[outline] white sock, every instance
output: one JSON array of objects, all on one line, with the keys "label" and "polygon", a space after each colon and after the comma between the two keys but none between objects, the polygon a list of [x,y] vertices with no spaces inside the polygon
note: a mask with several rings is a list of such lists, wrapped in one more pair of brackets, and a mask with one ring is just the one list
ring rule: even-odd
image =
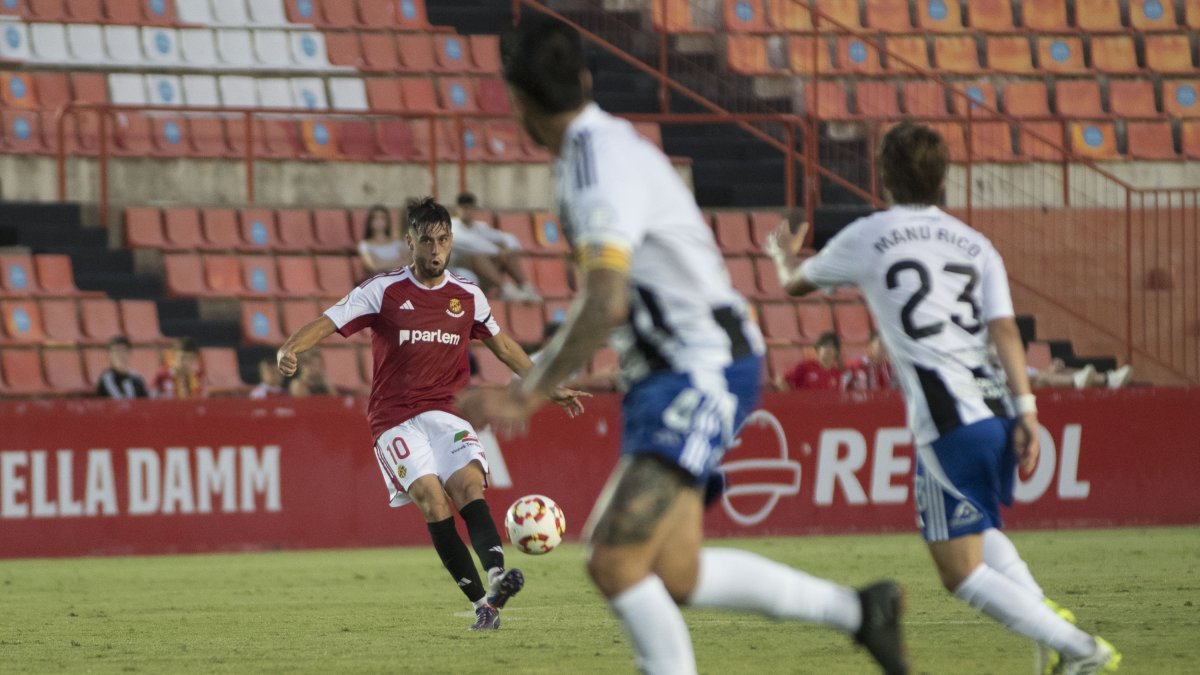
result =
[{"label": "white sock", "polygon": [[954,591],[954,595],[982,613],[998,621],[1012,631],[1030,638],[1067,656],[1074,658],[1082,658],[1091,654],[1095,648],[1093,638],[1057,615],[1054,611],[1047,607],[1039,596],[985,564],[980,564]]},{"label": "white sock", "polygon": [[1033,577],[1027,565],[1020,556],[1010,539],[998,529],[990,528],[983,532],[983,559],[986,565],[1040,597],[1044,599],[1045,595],[1042,589]]},{"label": "white sock", "polygon": [[689,600],[690,604],[697,607],[712,607],[756,612],[775,619],[800,620],[825,624],[853,634],[861,627],[861,605],[857,591],[810,575],[753,553],[732,549],[706,548],[702,551],[698,582]]},{"label": "white sock", "polygon": [[487,597],[486,595],[473,602],[474,609],[478,609],[483,606],[487,604]]},{"label": "white sock", "polygon": [[489,587],[494,584],[499,577],[503,575],[505,569],[498,567],[494,567],[487,570],[487,578]]},{"label": "white sock", "polygon": [[640,671],[649,675],[692,675],[696,673],[695,660],[689,634],[680,610],[671,597],[661,579],[657,575],[652,575],[610,599],[610,606],[623,624],[630,639]]}]

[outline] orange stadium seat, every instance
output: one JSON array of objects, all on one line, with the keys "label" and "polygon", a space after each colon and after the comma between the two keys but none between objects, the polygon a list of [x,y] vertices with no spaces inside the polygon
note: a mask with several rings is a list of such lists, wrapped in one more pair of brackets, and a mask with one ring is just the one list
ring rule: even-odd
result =
[{"label": "orange stadium seat", "polygon": [[833,330],[834,326],[832,310],[829,304],[822,300],[811,300],[798,303],[796,308],[801,330],[801,339],[806,342],[815,342],[822,333]]},{"label": "orange stadium seat", "polygon": [[747,217],[744,211],[721,211],[713,215],[713,229],[723,254],[747,254],[755,252],[756,248],[750,236]]},{"label": "orange stadium seat", "polygon": [[[824,15],[821,20],[825,29],[836,28],[840,30],[844,29],[857,30],[863,28],[860,20],[858,0],[816,0],[817,11]],[[837,23],[832,27],[824,17],[831,19]]]},{"label": "orange stadium seat", "polygon": [[403,97],[399,84],[400,80],[393,78],[364,78],[369,105],[373,112],[399,112],[406,109],[404,104]]},{"label": "orange stadium seat", "polygon": [[317,281],[316,267],[313,258],[303,254],[303,256],[281,256],[276,259],[281,290],[289,295],[313,297],[320,295],[322,290]]},{"label": "orange stadium seat", "polygon": [[914,75],[930,69],[928,46],[923,36],[884,36],[884,49],[887,54],[887,69],[893,73]]},{"label": "orange stadium seat", "polygon": [[305,209],[282,209],[277,212],[278,218],[278,238],[277,249],[283,251],[305,251],[312,250],[316,244],[313,234],[311,212]]},{"label": "orange stadium seat", "polygon": [[1046,117],[1050,115],[1048,103],[1048,93],[1045,85],[1042,81],[1020,80],[1007,83],[1004,88],[1003,95],[1004,109],[1006,113],[1015,117]]},{"label": "orange stadium seat", "polygon": [[172,115],[168,116],[158,114],[151,118],[151,136],[157,156],[175,158],[194,154],[188,128],[187,122],[184,118]]},{"label": "orange stadium seat", "polygon": [[63,0],[27,0],[30,16],[38,21],[66,23],[69,19]]},{"label": "orange stadium seat", "polygon": [[45,153],[49,150],[45,144],[40,116],[36,112],[20,110],[2,110],[0,114],[0,119],[3,119],[3,131],[4,141],[9,151],[19,154],[34,154]]},{"label": "orange stadium seat", "polygon": [[797,342],[802,338],[795,306],[792,302],[769,302],[761,304],[760,320],[763,331],[765,335],[771,343],[782,344]]},{"label": "orange stadium seat", "polygon": [[1195,70],[1192,59],[1190,42],[1187,34],[1178,34],[1174,35],[1153,35],[1145,37],[1145,54],[1147,68],[1156,73],[1184,73],[1193,74]]},{"label": "orange stadium seat", "polygon": [[343,209],[317,209],[313,213],[316,250],[323,251],[351,251],[356,249],[356,243],[353,238],[347,212]]},{"label": "orange stadium seat", "polygon": [[[789,59],[789,67],[793,73],[808,74],[815,72],[827,73],[833,71],[833,66],[829,51],[827,42],[824,37],[818,38],[795,36],[790,36],[788,41]],[[812,60],[816,49],[816,63]]]},{"label": "orange stadium seat", "polygon": [[[365,59],[362,53],[362,49],[358,35],[353,33],[326,32],[324,36],[328,59],[331,65],[358,68],[365,65]],[[392,51],[395,52],[394,45]]]},{"label": "orange stadium seat", "polygon": [[166,339],[161,332],[157,304],[151,300],[133,300],[128,299],[119,301],[119,307],[121,322],[127,337],[134,343],[144,344],[163,343]]},{"label": "orange stadium seat", "polygon": [[345,295],[358,284],[352,273],[349,259],[343,256],[314,256],[318,284],[323,294],[328,297],[340,297]]},{"label": "orange stadium seat", "polygon": [[753,264],[750,258],[743,256],[725,256],[724,260],[732,281],[734,288],[747,297],[752,298],[762,297],[757,282]]},{"label": "orange stadium seat", "polygon": [[871,329],[871,321],[866,305],[859,303],[833,303],[834,316],[838,334],[842,341],[853,343],[864,343],[869,340]]},{"label": "orange stadium seat", "polygon": [[285,299],[280,302],[281,326],[283,333],[290,335],[294,333],[317,317],[321,311],[313,300],[307,298],[303,299]]},{"label": "orange stadium seat", "polygon": [[80,352],[74,348],[68,349],[46,349],[42,351],[43,368],[46,382],[51,389],[60,394],[76,395],[87,393],[93,390],[93,386],[86,379]]},{"label": "orange stadium seat", "polygon": [[473,112],[477,111],[475,92],[472,80],[465,78],[450,78],[444,77],[439,79],[439,85],[441,108],[457,112]]},{"label": "orange stadium seat", "polygon": [[363,66],[363,71],[394,72],[400,68],[400,59],[396,41],[391,33],[364,33],[360,35]]},{"label": "orange stadium seat", "polygon": [[1129,0],[1130,26],[1136,30],[1143,31],[1164,31],[1175,30],[1179,27],[1176,20],[1173,0]]},{"label": "orange stadium seat", "polygon": [[964,28],[961,10],[958,0],[916,0],[918,25],[921,29],[936,32],[961,32]]},{"label": "orange stadium seat", "polygon": [[[806,113],[824,119],[845,120],[851,117],[848,110],[844,85],[838,82],[824,81],[818,81],[815,88],[810,81],[804,87],[804,97]],[[817,99],[814,104],[814,93]]]},{"label": "orange stadium seat", "polygon": [[857,36],[838,36],[835,41],[835,46],[838,70],[860,74],[876,74],[882,70],[878,45],[874,38],[865,38]]},{"label": "orange stadium seat", "polygon": [[0,73],[0,99],[6,106],[30,109],[36,109],[40,107],[36,82],[29,73],[12,72],[10,73]]},{"label": "orange stadium seat", "polygon": [[43,108],[55,109],[71,101],[70,89],[66,73],[60,72],[34,72],[32,76],[38,99]]},{"label": "orange stadium seat", "polygon": [[772,28],[768,26],[764,4],[764,0],[724,0],[723,4],[724,10],[724,25],[727,30],[733,32],[770,32]]},{"label": "orange stadium seat", "polygon": [[252,344],[279,345],[287,338],[281,332],[276,303],[272,301],[242,301],[241,306],[241,324],[242,338],[245,343]]},{"label": "orange stadium seat", "polygon": [[[539,345],[543,341],[544,323],[540,304],[507,302],[503,308],[493,307],[493,312],[499,317],[507,316],[502,325],[502,329],[507,330],[510,336],[520,344],[528,347]],[[499,310],[503,309],[506,314]]]},{"label": "orange stadium seat", "polygon": [[202,227],[204,234],[204,244],[201,248],[205,250],[215,250],[232,251],[240,248],[242,242],[237,221],[237,214],[233,209],[219,208],[201,210]]},{"label": "orange stadium seat", "polygon": [[696,32],[691,11],[689,0],[665,0],[652,3],[652,19],[654,27],[660,30],[664,30],[670,33],[681,33]]},{"label": "orange stadium seat", "polygon": [[771,298],[778,298],[786,296],[774,264],[770,259],[761,256],[753,258],[753,262],[758,286],[762,293],[760,297]]},{"label": "orange stadium seat", "polygon": [[273,258],[259,255],[241,255],[239,259],[242,272],[242,283],[247,294],[257,296],[273,296],[279,294],[276,266]]},{"label": "orange stadium seat", "polygon": [[74,296],[82,294],[75,283],[71,258],[67,255],[47,254],[39,254],[33,257],[37,280],[43,294],[53,296]]},{"label": "orange stadium seat", "polygon": [[1183,155],[1189,159],[1200,159],[1200,120],[1185,120],[1181,122],[1181,136]]},{"label": "orange stadium seat", "polygon": [[13,253],[9,254],[0,254],[0,295],[31,295],[38,294],[42,291],[37,280],[36,269],[31,255],[22,253]]},{"label": "orange stadium seat", "polygon": [[947,116],[946,91],[941,83],[927,81],[905,82],[902,88],[902,97],[905,113],[915,118],[941,118]]},{"label": "orange stadium seat", "polygon": [[1200,29],[1200,0],[1183,0],[1184,14],[1184,22],[1186,26],[1194,30]]},{"label": "orange stadium seat", "polygon": [[539,252],[563,255],[568,253],[569,247],[557,215],[547,212],[539,212],[534,214],[533,221],[533,233]]},{"label": "orange stadium seat", "polygon": [[1115,32],[1123,29],[1119,0],[1075,0],[1076,15],[1076,23],[1080,30],[1090,33],[1101,32]]},{"label": "orange stadium seat", "polygon": [[928,125],[941,135],[947,145],[951,161],[958,162],[966,161],[966,148],[963,124],[956,122],[933,122]]},{"label": "orange stadium seat", "polygon": [[7,342],[26,343],[38,343],[46,338],[40,308],[34,300],[9,300],[0,303],[0,313],[3,317],[4,334],[0,339]]},{"label": "orange stadium seat", "polygon": [[1195,117],[1200,116],[1200,80],[1164,80],[1163,85],[1163,102],[1165,113],[1175,117]]},{"label": "orange stadium seat", "polygon": [[65,0],[67,13],[72,21],[82,23],[100,23],[104,20],[103,9],[100,3],[95,0]]},{"label": "orange stadium seat", "polygon": [[237,218],[241,242],[239,247],[243,250],[271,250],[277,248],[278,242],[275,215],[273,210],[258,208],[243,208],[238,211]]},{"label": "orange stadium seat", "polygon": [[149,5],[150,3],[143,0],[102,0],[103,12],[109,22],[116,24],[133,25],[141,24],[143,20],[142,8],[143,4]]},{"label": "orange stadium seat", "polygon": [[[239,116],[225,120],[226,135],[231,154],[237,157],[244,157],[248,149],[246,141],[247,127],[244,117]],[[255,156],[261,158],[272,158],[274,151],[268,144],[266,121],[261,119],[255,119],[248,128],[252,134],[252,149]]]},{"label": "orange stadium seat", "polygon": [[[1136,55],[1135,44],[1133,38],[1127,35],[1095,36],[1091,40],[1092,67],[1099,72],[1112,74],[1117,73],[1134,73],[1139,71]],[[1147,38],[1147,57],[1150,53],[1149,40],[1153,38]]]},{"label": "orange stadium seat", "polygon": [[1026,29],[1036,32],[1057,32],[1069,30],[1066,11],[1066,3],[1061,0],[1022,0],[1021,4],[1022,12],[1022,24]]},{"label": "orange stadium seat", "polygon": [[726,47],[726,56],[730,70],[736,73],[746,75],[756,75],[769,74],[774,70],[769,66],[766,43],[763,37],[751,35],[734,35],[727,36]]},{"label": "orange stadium seat", "polygon": [[80,300],[79,307],[83,334],[89,342],[98,343],[106,342],[113,337],[124,334],[121,322],[119,306],[116,301],[104,298]]},{"label": "orange stadium seat", "polygon": [[472,58],[471,70],[478,73],[491,74],[499,74],[502,70],[500,57],[499,42],[498,36],[477,34],[468,36]]},{"label": "orange stadium seat", "polygon": [[105,103],[109,102],[107,77],[100,73],[92,73],[76,72],[69,75],[73,99],[79,102],[94,103]]},{"label": "orange stadium seat", "polygon": [[435,58],[440,68],[446,72],[461,73],[471,69],[470,45],[465,36],[450,34],[443,34],[436,37]]},{"label": "orange stadium seat", "polygon": [[974,36],[936,36],[934,40],[934,50],[936,66],[939,70],[952,73],[976,73],[981,70],[976,42]]},{"label": "orange stadium seat", "polygon": [[894,83],[890,81],[873,81],[865,80],[858,82],[855,86],[856,111],[859,116],[871,118],[900,118],[900,113],[896,89]]},{"label": "orange stadium seat", "polygon": [[438,112],[438,106],[437,99],[432,78],[422,77],[420,78],[405,78],[400,80],[400,86],[403,96],[405,108],[411,112]]},{"label": "orange stadium seat", "polygon": [[198,210],[194,208],[178,207],[164,208],[164,227],[166,248],[173,250],[196,250],[204,246],[205,242],[202,234]]},{"label": "orange stadium seat", "polygon": [[1179,156],[1175,149],[1171,126],[1169,122],[1163,121],[1131,121],[1126,123],[1126,136],[1128,155],[1135,159],[1162,160],[1175,159]]},{"label": "orange stadium seat", "polygon": [[238,368],[236,351],[231,348],[222,348],[206,347],[200,349],[200,355],[209,389],[214,392],[233,391],[240,391],[247,388],[241,379]]},{"label": "orange stadium seat", "polygon": [[40,309],[46,341],[58,343],[77,343],[83,341],[83,337],[77,303],[74,299],[43,299],[40,303]]},{"label": "orange stadium seat", "polygon": [[986,43],[988,69],[1008,74],[1032,74],[1034,70],[1029,40],[1024,36],[988,36]]},{"label": "orange stadium seat", "polygon": [[228,158],[233,156],[227,139],[224,121],[216,117],[193,117],[188,120],[189,130],[195,154],[199,157],[210,158]]},{"label": "orange stadium seat", "polygon": [[1079,118],[1098,117],[1104,115],[1101,103],[1101,95],[1099,83],[1094,80],[1060,80],[1055,82],[1056,113],[1061,116]]},{"label": "orange stadium seat", "polygon": [[1064,131],[1061,122],[1028,122],[1018,127],[1018,142],[1020,150],[1020,156],[1034,160],[1061,161],[1063,154],[1064,142],[1063,137]]},{"label": "orange stadium seat", "polygon": [[1082,39],[1078,36],[1044,35],[1037,37],[1038,60],[1039,68],[1054,74],[1077,73],[1087,72],[1084,62]]},{"label": "orange stadium seat", "polygon": [[1014,28],[1014,23],[1011,3],[1007,0],[968,0],[967,4],[968,14],[968,24],[973,30],[985,32],[1011,32]]},{"label": "orange stadium seat", "polygon": [[978,121],[971,124],[970,135],[971,145],[970,154],[973,159],[987,161],[1009,161],[1015,158],[1013,150],[1011,131],[1008,123],[994,121],[988,122]]},{"label": "orange stadium seat", "polygon": [[957,93],[952,92],[950,96],[951,108],[954,114],[966,117],[967,113],[967,104],[970,100],[972,115],[976,117],[993,117],[997,108],[997,96],[994,85],[987,80],[972,81],[957,83],[954,88]]},{"label": "orange stadium seat", "polygon": [[319,0],[321,7],[321,15],[324,23],[330,26],[344,28],[357,26],[359,22],[358,14],[355,10],[355,2],[344,0]]},{"label": "orange stadium seat", "polygon": [[149,118],[144,114],[132,112],[118,112],[113,115],[113,152],[119,156],[143,157],[156,154],[153,142],[153,134]]},{"label": "orange stadium seat", "polygon": [[206,283],[208,293],[212,295],[235,297],[243,295],[245,291],[242,279],[242,271],[240,262],[237,255],[205,255],[203,259],[204,278]]},{"label": "orange stadium seat", "polygon": [[873,30],[891,32],[906,32],[912,29],[913,25],[909,13],[908,0],[873,0],[866,4],[866,25]]},{"label": "orange stadium seat", "polygon": [[426,73],[437,72],[441,70],[436,58],[434,41],[431,35],[406,34],[398,36],[398,45],[404,70],[416,73]]},{"label": "orange stadium seat", "polygon": [[35,395],[48,393],[49,389],[44,380],[41,362],[37,350],[0,350],[0,383],[3,387],[0,392],[9,395]]},{"label": "orange stadium seat", "polygon": [[1069,124],[1072,151],[1076,154],[1095,159],[1114,159],[1118,158],[1115,130],[1112,122],[1089,122],[1073,122]]},{"label": "orange stadium seat", "polygon": [[1153,81],[1145,80],[1109,80],[1109,97],[1111,112],[1122,117],[1151,117],[1159,115],[1156,107]]},{"label": "orange stadium seat", "polygon": [[302,149],[302,158],[309,159],[331,160],[339,158],[340,146],[341,124],[338,120],[326,119],[305,119],[299,121],[297,126],[289,126],[289,132],[299,132],[299,144]]},{"label": "orange stadium seat", "polygon": [[490,77],[477,80],[476,87],[477,104],[480,111],[493,114],[508,115],[511,111],[509,101],[505,86],[500,78]]},{"label": "orange stadium seat", "polygon": [[803,0],[770,0],[768,4],[768,19],[771,26],[778,31],[802,31],[811,30],[813,26],[812,13],[807,3]]}]

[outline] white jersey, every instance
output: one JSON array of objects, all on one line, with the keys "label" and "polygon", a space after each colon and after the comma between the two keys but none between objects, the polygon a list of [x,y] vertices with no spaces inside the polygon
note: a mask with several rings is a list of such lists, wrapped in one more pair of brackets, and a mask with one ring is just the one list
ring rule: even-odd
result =
[{"label": "white jersey", "polygon": [[628,323],[614,331],[609,342],[619,352],[623,376],[633,382],[654,371],[667,370],[692,372],[721,370],[735,359],[764,352],[762,336],[750,318],[745,300],[734,290],[718,246],[691,193],[663,153],[636,133],[631,124],[608,114],[590,103],[565,131],[561,153],[554,167],[561,221],[567,238],[578,255],[589,248],[618,251],[629,259],[631,317]]},{"label": "white jersey", "polygon": [[955,428],[998,415],[1011,415],[1007,392],[993,364],[988,343],[988,321],[1014,315],[1005,269],[999,254],[985,236],[936,207],[897,206],[852,222],[829,241],[819,254],[805,261],[800,270],[806,279],[827,290],[846,283],[858,287],[866,299],[891,358],[905,396],[908,422],[918,444],[927,444]]}]

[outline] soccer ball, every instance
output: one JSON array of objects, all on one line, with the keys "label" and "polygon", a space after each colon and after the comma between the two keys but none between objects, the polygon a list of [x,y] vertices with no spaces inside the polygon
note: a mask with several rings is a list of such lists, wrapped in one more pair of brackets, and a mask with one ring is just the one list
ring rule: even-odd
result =
[{"label": "soccer ball", "polygon": [[538,555],[548,553],[561,543],[566,526],[563,511],[552,499],[542,495],[528,495],[517,500],[506,510],[505,525],[509,539],[519,550],[527,554]]}]

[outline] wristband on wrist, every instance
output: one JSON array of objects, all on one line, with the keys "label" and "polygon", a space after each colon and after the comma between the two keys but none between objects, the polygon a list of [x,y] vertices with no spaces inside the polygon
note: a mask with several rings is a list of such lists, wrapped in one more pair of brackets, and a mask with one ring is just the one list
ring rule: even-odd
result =
[{"label": "wristband on wrist", "polygon": [[1017,414],[1021,415],[1037,413],[1036,396],[1032,394],[1025,394],[1014,397],[1014,403]]}]

